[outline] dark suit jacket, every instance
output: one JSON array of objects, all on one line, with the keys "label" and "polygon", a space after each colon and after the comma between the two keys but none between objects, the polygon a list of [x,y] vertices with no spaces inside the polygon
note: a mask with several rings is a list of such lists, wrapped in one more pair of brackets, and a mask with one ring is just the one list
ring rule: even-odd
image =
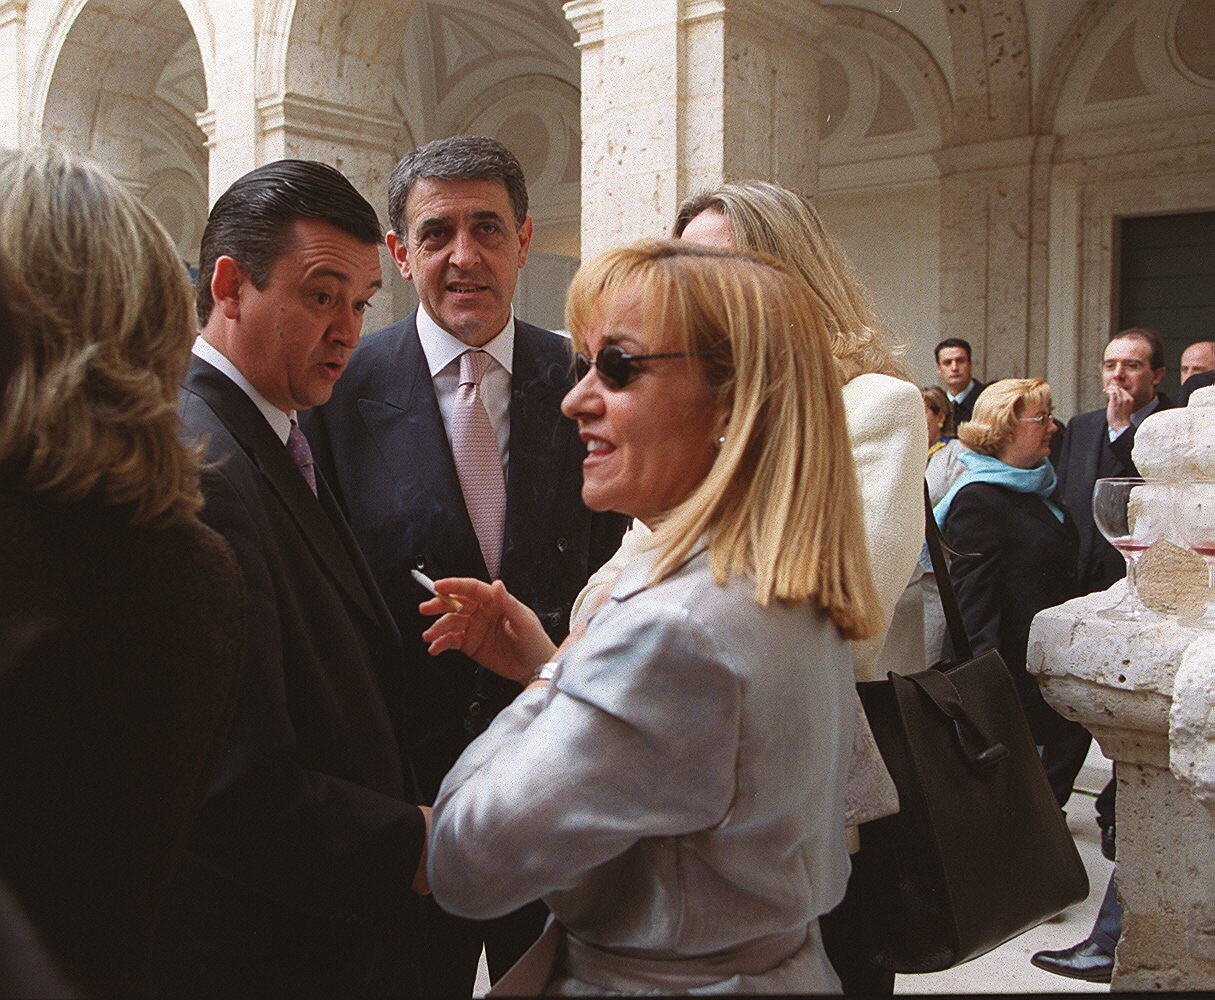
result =
[{"label": "dark suit jacket", "polygon": [[211,792],[192,841],[192,862],[166,915],[165,993],[269,995],[386,995],[408,989],[414,963],[404,950],[417,901],[408,889],[424,843],[424,824],[400,745],[401,668],[400,637],[322,475],[317,500],[268,422],[241,389],[207,362],[194,358],[181,396],[186,432],[207,441],[204,519],[231,542],[246,579],[250,651],[223,770]]},{"label": "dark suit jacket", "polygon": [[130,510],[92,500],[57,504],[3,484],[0,488],[0,811],[0,872],[60,970],[88,996],[144,995],[147,991],[153,917],[181,855],[219,759],[228,728],[244,646],[241,585],[235,557],[223,539],[195,521],[160,527],[130,524]]},{"label": "dark suit jacket", "polygon": [[38,934],[4,882],[0,879],[0,996],[25,998],[29,1000],[78,1000],[82,996],[63,976],[46,950]]},{"label": "dark suit jacket", "polygon": [[974,386],[964,400],[954,404],[954,412],[955,428],[962,423],[972,418],[974,405],[981,392],[986,388],[986,384],[976,380]]},{"label": "dark suit jacket", "polygon": [[1035,613],[1078,596],[1075,575],[1077,537],[1074,524],[1066,515],[1062,524],[1037,495],[1016,492],[995,484],[975,482],[965,486],[955,495],[944,526],[947,541],[959,554],[951,559],[950,572],[975,656],[992,649],[999,651],[1015,681],[1028,718],[1039,744],[1051,737],[1063,721],[1043,700],[1036,681],[1025,671],[1029,628]]},{"label": "dark suit jacket", "polygon": [[[1131,459],[1136,429],[1133,423],[1113,442],[1109,442],[1105,408],[1080,414],[1069,421],[1062,441],[1057,468],[1060,494],[1079,532],[1078,582],[1083,594],[1104,590],[1125,575],[1125,560],[1106,540],[1094,523],[1092,512],[1092,495],[1095,482],[1099,478],[1140,475]],[[1169,408],[1173,403],[1161,393],[1159,409]]]},{"label": "dark suit jacket", "polygon": [[[409,717],[415,766],[427,801],[466,745],[520,689],[453,651],[431,659],[419,637],[430,621],[417,613],[417,604],[429,596],[409,576],[415,566],[434,579],[450,576],[488,577],[466,508],[417,329],[416,314],[368,336],[354,353],[329,402],[303,419],[316,461],[334,485],[414,661]],[[568,342],[558,335],[516,320],[512,386],[506,528],[499,575],[513,595],[535,611],[556,642],[565,636],[571,604],[587,580],[617,549],[628,520],[616,514],[592,514],[581,502],[583,446],[574,423],[560,414],[560,402],[573,381]]]},{"label": "dark suit jacket", "polygon": [[1215,371],[1207,371],[1194,374],[1182,384],[1177,401],[1179,407],[1187,406],[1192,393],[1198,389],[1208,387],[1215,384]]}]

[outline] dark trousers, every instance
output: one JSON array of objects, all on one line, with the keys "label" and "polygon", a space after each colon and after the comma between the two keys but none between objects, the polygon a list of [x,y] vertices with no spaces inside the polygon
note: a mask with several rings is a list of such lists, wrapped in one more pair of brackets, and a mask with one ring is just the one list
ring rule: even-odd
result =
[{"label": "dark trousers", "polygon": [[1113,956],[1121,933],[1122,908],[1117,898],[1115,882],[1116,867],[1110,877],[1106,891],[1090,934],[1089,939],[1099,946],[1109,955]]},{"label": "dark trousers", "polygon": [[1082,725],[1066,719],[1043,743],[1042,760],[1052,791],[1060,808],[1065,806],[1074,786],[1075,780],[1086,759],[1092,739],[1088,731]]},{"label": "dark trousers", "polygon": [[423,937],[425,944],[422,959],[429,997],[468,1000],[472,995],[482,948],[486,953],[491,982],[496,981],[521,957],[542,932],[548,913],[543,903],[537,901],[504,916],[488,920],[471,920],[448,914],[430,897],[425,897],[422,910]]},{"label": "dark trousers", "polygon": [[852,869],[844,898],[834,910],[820,918],[819,923],[825,951],[840,980],[844,995],[893,995],[895,974],[872,963],[867,946],[870,934],[864,901],[864,891],[869,866],[862,849],[852,856]]}]

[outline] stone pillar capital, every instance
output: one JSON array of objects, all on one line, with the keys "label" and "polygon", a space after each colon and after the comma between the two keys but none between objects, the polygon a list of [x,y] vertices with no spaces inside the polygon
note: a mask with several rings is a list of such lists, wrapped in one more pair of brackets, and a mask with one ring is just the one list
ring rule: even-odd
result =
[{"label": "stone pillar capital", "polygon": [[715,20],[732,20],[781,44],[804,47],[808,43],[817,44],[824,32],[831,25],[831,20],[819,3],[808,3],[803,0],[684,0],[682,18],[684,23]]},{"label": "stone pillar capital", "polygon": [[308,95],[293,93],[282,93],[261,97],[256,103],[258,129],[262,136],[270,136],[277,132],[290,137],[336,143],[348,147],[355,147],[378,152],[391,152],[400,124],[398,120]]},{"label": "stone pillar capital", "polygon": [[575,43],[578,48],[584,48],[591,45],[602,44],[605,12],[605,0],[569,0],[564,6],[565,17],[579,34],[579,40]]},{"label": "stone pillar capital", "polygon": [[932,154],[943,176],[980,173],[1015,168],[1030,168],[1034,163],[1048,162],[1056,144],[1058,137],[1051,135],[1025,135],[1014,137],[945,147]]},{"label": "stone pillar capital", "polygon": [[0,29],[7,27],[11,24],[16,23],[24,25],[26,19],[28,4],[28,0],[0,0]]}]

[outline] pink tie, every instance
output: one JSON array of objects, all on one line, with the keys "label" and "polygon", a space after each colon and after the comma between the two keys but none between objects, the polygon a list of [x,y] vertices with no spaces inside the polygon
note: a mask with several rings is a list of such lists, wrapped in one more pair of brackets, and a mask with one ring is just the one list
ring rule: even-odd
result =
[{"label": "pink tie", "polygon": [[313,458],[307,438],[296,422],[292,419],[287,444],[287,448],[313,493],[317,494],[317,487],[315,469]]},{"label": "pink tie", "polygon": [[460,356],[460,383],[455,397],[451,433],[453,454],[464,499],[491,579],[497,578],[503,540],[506,503],[505,481],[497,439],[479,390],[480,382],[492,359],[486,351],[470,350]]}]

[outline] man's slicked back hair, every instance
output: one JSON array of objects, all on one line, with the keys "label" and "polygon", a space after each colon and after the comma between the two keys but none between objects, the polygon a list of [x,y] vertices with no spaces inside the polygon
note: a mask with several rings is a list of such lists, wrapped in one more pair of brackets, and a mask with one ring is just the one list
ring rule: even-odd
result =
[{"label": "man's slicked back hair", "polygon": [[238,263],[258,290],[265,287],[275,262],[292,248],[290,232],[296,221],[305,219],[324,222],[365,244],[379,246],[383,233],[374,209],[341,172],[325,163],[285,158],[259,167],[239,178],[219,197],[210,213],[201,244],[196,303],[199,325],[205,327],[214,304],[210,287],[217,258],[228,255]]},{"label": "man's slicked back hair", "polygon": [[939,364],[939,355],[942,350],[948,348],[959,348],[965,350],[968,360],[972,360],[972,351],[970,343],[965,339],[958,337],[949,337],[938,343],[934,349],[934,355],[935,359]]}]

